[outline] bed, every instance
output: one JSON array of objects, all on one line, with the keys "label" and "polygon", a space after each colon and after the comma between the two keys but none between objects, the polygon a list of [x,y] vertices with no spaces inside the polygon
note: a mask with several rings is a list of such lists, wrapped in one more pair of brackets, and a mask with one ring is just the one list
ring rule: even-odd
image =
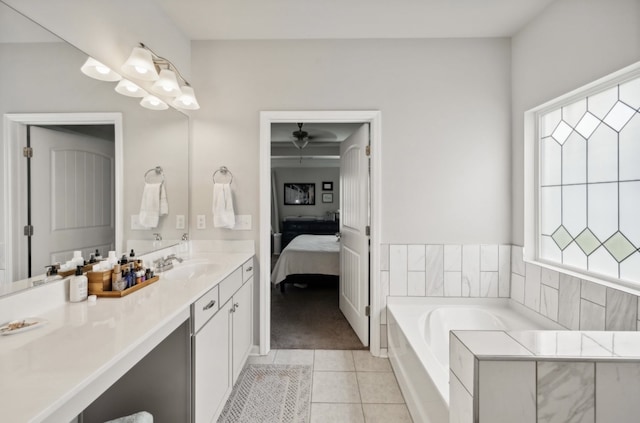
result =
[{"label": "bed", "polygon": [[290,242],[282,252],[275,265],[272,271],[271,278],[272,284],[276,285],[280,284],[290,275],[304,274],[327,275],[340,276],[340,261],[339,257],[340,247],[340,243],[335,235],[314,235],[304,234],[296,237]]}]

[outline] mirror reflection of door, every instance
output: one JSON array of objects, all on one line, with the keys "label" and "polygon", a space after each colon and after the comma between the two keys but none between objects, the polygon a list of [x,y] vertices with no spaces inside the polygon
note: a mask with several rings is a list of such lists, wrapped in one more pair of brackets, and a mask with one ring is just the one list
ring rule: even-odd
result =
[{"label": "mirror reflection of door", "polygon": [[27,207],[21,213],[31,217],[30,222],[34,232],[30,239],[26,236],[20,254],[26,256],[22,263],[30,262],[30,269],[20,269],[21,277],[30,277],[44,273],[46,265],[58,262],[63,263],[72,257],[74,250],[81,250],[86,260],[96,248],[104,254],[115,247],[115,183],[114,168],[115,162],[114,125],[68,125],[64,126],[30,126],[27,141],[32,149],[30,161],[30,184],[27,188]]}]

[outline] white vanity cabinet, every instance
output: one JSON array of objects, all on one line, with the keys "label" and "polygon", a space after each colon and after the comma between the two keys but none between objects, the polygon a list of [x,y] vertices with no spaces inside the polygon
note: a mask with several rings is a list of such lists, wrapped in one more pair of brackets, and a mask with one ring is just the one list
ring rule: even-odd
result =
[{"label": "white vanity cabinet", "polygon": [[193,385],[193,417],[195,423],[211,423],[218,417],[246,360],[252,343],[253,295],[253,257],[243,265],[237,269],[193,304],[191,312],[192,319]]}]

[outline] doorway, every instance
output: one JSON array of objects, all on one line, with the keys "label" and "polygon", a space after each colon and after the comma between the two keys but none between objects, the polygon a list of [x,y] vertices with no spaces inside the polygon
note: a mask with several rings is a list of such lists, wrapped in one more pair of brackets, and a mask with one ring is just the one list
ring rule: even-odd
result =
[{"label": "doorway", "polygon": [[[120,113],[48,113],[44,114],[5,114],[4,148],[1,161],[4,167],[2,190],[4,233],[6,279],[13,281],[44,273],[43,263],[48,264],[52,261],[62,262],[71,257],[73,250],[81,249],[87,258],[90,248],[118,245],[121,241],[121,220],[116,218],[122,206],[122,142],[122,118]],[[30,225],[34,227],[34,236],[31,250],[28,245],[31,238],[22,229]],[[34,153],[23,149],[27,139],[31,140]],[[89,206],[83,216],[77,215],[83,207],[78,201]],[[84,177],[75,177],[72,172],[84,172]],[[28,219],[28,209],[34,210],[32,219]],[[42,213],[43,207],[54,207],[48,212]],[[78,248],[83,242],[89,242],[84,249]],[[63,200],[54,204],[51,200],[57,198]],[[99,167],[102,175],[94,175]],[[27,174],[28,162],[32,170]],[[85,148],[89,139],[91,146]],[[101,210],[92,210],[99,206]],[[78,245],[78,239],[84,240]]]},{"label": "doorway", "polygon": [[[273,123],[293,123],[297,122],[320,123],[334,122],[339,123],[367,123],[371,131],[370,136],[371,152],[380,151],[381,137],[380,111],[314,111],[312,112],[261,112],[260,141],[260,208],[262,212],[260,218],[260,305],[259,321],[260,333],[260,354],[267,354],[270,348],[271,283],[270,279],[271,265],[271,192],[271,127]],[[379,310],[377,298],[379,290],[378,278],[379,268],[379,231],[380,213],[379,195],[380,183],[380,155],[370,154],[370,207],[369,211],[370,231],[370,258],[369,297],[366,305],[361,305],[361,312],[364,313],[366,306],[370,306],[371,314],[368,318],[370,332],[369,343],[372,354],[380,356]]]}]

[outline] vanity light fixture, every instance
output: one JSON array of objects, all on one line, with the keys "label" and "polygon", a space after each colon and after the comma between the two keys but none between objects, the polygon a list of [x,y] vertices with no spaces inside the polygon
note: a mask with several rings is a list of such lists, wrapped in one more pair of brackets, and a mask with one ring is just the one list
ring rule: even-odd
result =
[{"label": "vanity light fixture", "polygon": [[123,72],[131,77],[146,81],[153,81],[158,80],[159,76],[153,58],[152,52],[141,43],[141,47],[135,47],[127,60],[122,67]]},{"label": "vanity light fixture", "polygon": [[178,84],[176,74],[169,69],[161,69],[159,75],[159,79],[155,81],[151,88],[155,92],[158,94],[173,97],[179,96],[182,93]]},{"label": "vanity light fixture", "polygon": [[178,108],[190,110],[196,110],[200,108],[195,95],[194,91],[192,87],[187,85],[181,86],[181,92],[182,94],[178,96],[173,100],[172,105]]},{"label": "vanity light fixture", "polygon": [[146,91],[136,84],[126,79],[121,79],[115,88],[115,91],[123,95],[131,97],[144,97],[148,95]]},{"label": "vanity light fixture", "polygon": [[165,110],[169,107],[168,104],[163,101],[157,97],[153,95],[147,95],[141,100],[140,104],[141,106],[151,110]]},{"label": "vanity light fixture", "polygon": [[86,75],[95,79],[112,82],[121,80],[122,78],[119,74],[115,72],[105,65],[91,57],[89,57],[82,66],[81,71]]},{"label": "vanity light fixture", "polygon": [[[143,98],[140,103],[143,107],[153,110],[166,110],[169,102],[174,108],[189,110],[196,110],[200,108],[193,89],[172,62],[158,55],[141,42],[138,47],[134,48],[126,62],[122,66],[122,70],[130,79],[124,79],[119,75],[93,58],[89,58],[82,68],[82,72],[93,78],[105,81],[119,81],[114,91],[126,96]],[[152,92],[157,95],[151,95],[148,91]]]}]

